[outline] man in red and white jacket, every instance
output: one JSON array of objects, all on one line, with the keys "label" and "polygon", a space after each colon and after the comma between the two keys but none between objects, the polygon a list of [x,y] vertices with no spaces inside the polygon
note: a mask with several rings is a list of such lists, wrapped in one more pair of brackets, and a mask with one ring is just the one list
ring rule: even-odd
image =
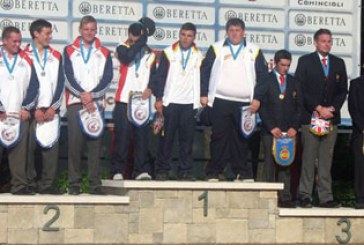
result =
[{"label": "man in red and white jacket", "polygon": [[77,116],[78,111],[86,107],[90,113],[96,110],[94,102],[99,102],[103,100],[106,90],[112,79],[113,75],[112,59],[109,50],[102,46],[100,40],[96,37],[97,27],[97,23],[95,18],[91,16],[84,16],[80,22],[80,36],[75,39],[74,43],[65,48],[64,57],[64,66],[66,78],[66,96],[68,129],[68,151],[69,177],[70,187],[69,194],[76,195],[80,194],[81,176],[81,158],[83,145],[87,143],[88,153],[88,173],[90,185],[89,194],[104,194],[100,187],[101,183],[100,156],[100,148],[101,138],[93,139],[87,137],[82,133]]},{"label": "man in red and white jacket", "polygon": [[148,139],[149,129],[148,124],[137,127],[132,124],[128,119],[127,113],[129,94],[132,90],[142,92],[142,96],[145,101],[150,96],[152,91],[151,82],[156,69],[155,59],[155,55],[147,45],[147,37],[143,30],[143,25],[140,23],[134,23],[129,26],[128,33],[128,39],[117,47],[116,54],[120,62],[120,77],[117,90],[115,97],[116,104],[113,113],[115,147],[113,152],[112,161],[112,171],[114,180],[121,180],[125,177],[123,175],[127,161],[128,149],[132,134],[134,134],[135,149],[134,168],[133,177],[138,180],[151,180],[151,167],[148,161]]},{"label": "man in red and white jacket", "polygon": [[[39,94],[37,102],[36,109],[32,112],[35,118],[31,120],[29,134],[29,145],[27,169],[27,173],[30,184],[35,188],[37,188],[37,192],[41,194],[61,194],[58,189],[54,186],[54,181],[58,166],[58,142],[53,143],[52,147],[40,147],[42,156],[42,171],[41,178],[37,184],[35,180],[37,176],[34,162],[35,150],[37,145],[36,140],[36,124],[53,120],[56,114],[59,114],[59,109],[61,104],[64,87],[64,75],[61,54],[49,45],[52,38],[52,24],[44,19],[39,19],[32,22],[30,26],[30,33],[32,37],[32,42],[25,47],[25,51],[32,60],[36,71],[39,82]],[[55,134],[59,133],[59,128],[54,128],[55,132],[48,132]]]},{"label": "man in red and white jacket", "polygon": [[195,127],[194,110],[200,108],[200,67],[203,57],[200,51],[194,43],[196,32],[196,28],[194,24],[190,23],[186,23],[181,26],[179,34],[179,41],[166,48],[162,54],[160,64],[158,68],[156,80],[156,89],[155,93],[157,100],[155,105],[158,113],[163,114],[165,119],[164,124],[164,135],[161,135],[159,150],[156,162],[156,180],[168,180],[171,168],[171,155],[173,147],[174,137],[177,131],[179,135],[179,165],[177,171],[177,177],[182,180],[194,180],[192,173],[192,158],[193,138]]},{"label": "man in red and white jacket", "polygon": [[[10,26],[4,29],[2,33],[2,38],[3,46],[1,46],[0,59],[0,120],[4,120],[10,113],[19,113],[20,120],[22,121],[21,133],[21,137],[16,145],[8,149],[9,166],[11,174],[11,193],[21,195],[31,195],[36,193],[29,187],[26,172],[26,163],[27,145],[29,125],[30,110],[34,108],[38,93],[38,89],[39,85],[37,77],[32,61],[20,48],[22,39],[20,29]],[[0,156],[3,151],[3,147],[0,147]]]}]

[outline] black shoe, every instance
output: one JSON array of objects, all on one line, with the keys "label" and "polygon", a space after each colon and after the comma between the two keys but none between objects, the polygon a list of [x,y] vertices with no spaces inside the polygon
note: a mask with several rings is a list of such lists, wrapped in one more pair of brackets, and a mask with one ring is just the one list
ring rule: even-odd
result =
[{"label": "black shoe", "polygon": [[301,199],[299,202],[299,205],[298,206],[302,208],[312,208],[312,204],[310,199],[308,198],[303,198],[305,199]]},{"label": "black shoe", "polygon": [[296,203],[294,201],[288,200],[287,201],[283,201],[278,203],[278,207],[283,208],[296,208]]},{"label": "black shoe", "polygon": [[89,194],[96,195],[107,195],[102,189],[102,188],[98,186],[98,187],[93,188],[89,190]]},{"label": "black shoe", "polygon": [[36,193],[32,188],[28,187],[23,187],[23,188],[17,191],[12,193],[14,195],[35,195]]},{"label": "black shoe", "polygon": [[357,202],[355,205],[355,209],[364,209],[364,202]]},{"label": "black shoe", "polygon": [[188,173],[184,173],[179,176],[179,180],[186,181],[195,181],[196,179],[191,173],[187,172]]},{"label": "black shoe", "polygon": [[39,194],[45,194],[56,195],[60,195],[65,194],[59,190],[59,189],[54,186],[50,186],[48,187],[47,187],[38,191]]},{"label": "black shoe", "polygon": [[169,174],[164,172],[159,172],[161,173],[156,173],[155,180],[160,181],[164,181],[169,179]]},{"label": "black shoe", "polygon": [[342,205],[338,202],[333,200],[329,200],[331,201],[328,201],[324,203],[320,203],[319,206],[319,207],[324,208],[340,208],[341,206]]},{"label": "black shoe", "polygon": [[80,193],[80,188],[76,186],[71,186],[68,192],[69,195],[79,195]]}]

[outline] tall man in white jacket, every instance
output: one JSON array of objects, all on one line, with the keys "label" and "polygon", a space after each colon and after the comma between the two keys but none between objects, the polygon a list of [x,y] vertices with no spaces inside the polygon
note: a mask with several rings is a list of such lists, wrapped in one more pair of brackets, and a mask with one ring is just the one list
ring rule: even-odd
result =
[{"label": "tall man in white jacket", "polygon": [[102,46],[100,40],[96,37],[97,27],[97,23],[95,18],[91,16],[85,16],[81,19],[79,30],[81,35],[75,39],[74,43],[65,48],[64,57],[64,66],[66,78],[66,86],[67,88],[66,95],[68,130],[68,151],[69,177],[70,187],[69,194],[77,195],[80,194],[81,178],[81,158],[83,145],[87,143],[88,153],[88,173],[90,186],[89,191],[90,194],[104,194],[100,187],[101,183],[100,158],[100,148],[101,138],[91,138],[84,135],[81,130],[77,115],[78,111],[85,108],[91,113],[96,110],[94,102],[100,103],[104,97],[106,90],[112,79],[113,75],[112,59],[109,50]]},{"label": "tall man in white jacket", "polygon": [[248,140],[240,134],[241,107],[251,105],[251,112],[255,112],[259,109],[260,103],[264,95],[265,89],[264,83],[268,75],[268,67],[261,50],[255,45],[245,40],[245,23],[241,20],[237,18],[232,18],[226,24],[227,38],[212,45],[208,50],[201,67],[201,105],[212,107],[212,134],[210,146],[211,160],[207,167],[207,175],[209,180],[218,180],[218,176],[222,173],[226,165],[224,156],[225,152],[229,152],[233,172],[238,180],[249,181],[253,179],[252,168],[251,163],[247,161],[248,149]]},{"label": "tall man in white jacket", "polygon": [[155,95],[157,99],[156,106],[158,113],[163,114],[165,119],[164,124],[164,132],[163,139],[160,140],[159,152],[156,161],[156,180],[165,180],[169,178],[168,173],[171,168],[170,164],[174,138],[177,131],[179,140],[179,163],[177,171],[177,177],[182,180],[194,180],[192,173],[192,161],[193,137],[195,128],[194,113],[194,109],[200,108],[200,67],[203,57],[200,51],[196,46],[194,42],[196,34],[196,28],[194,24],[190,23],[186,23],[181,26],[179,34],[179,41],[166,48],[162,54],[157,74],[156,82],[157,82]]},{"label": "tall man in white jacket", "polygon": [[[30,110],[34,108],[39,86],[37,76],[32,61],[20,48],[22,39],[20,29],[10,26],[5,28],[2,33],[2,38],[3,46],[1,46],[0,59],[0,120],[5,120],[7,116],[13,113],[18,113],[19,117],[22,122],[21,133],[21,137],[16,145],[8,149],[9,166],[11,175],[11,193],[21,195],[30,195],[36,193],[29,187],[26,172],[26,163],[27,145],[29,125]],[[1,154],[4,147],[0,147]]]},{"label": "tall man in white jacket", "polygon": [[[31,120],[29,135],[27,174],[30,184],[37,188],[37,192],[41,194],[61,194],[58,189],[54,186],[54,181],[58,166],[58,142],[53,142],[48,146],[39,145],[42,156],[42,171],[40,181],[35,182],[37,175],[34,162],[35,150],[37,145],[36,138],[36,125],[48,122],[54,120],[58,116],[64,88],[64,75],[61,54],[50,46],[50,42],[52,38],[52,24],[44,19],[39,19],[32,22],[30,26],[30,33],[32,37],[32,42],[25,47],[25,51],[32,60],[36,71],[39,82],[39,94],[36,107],[32,112],[35,118]],[[59,128],[55,127],[53,132],[48,132],[48,134],[57,135],[59,132]]]}]

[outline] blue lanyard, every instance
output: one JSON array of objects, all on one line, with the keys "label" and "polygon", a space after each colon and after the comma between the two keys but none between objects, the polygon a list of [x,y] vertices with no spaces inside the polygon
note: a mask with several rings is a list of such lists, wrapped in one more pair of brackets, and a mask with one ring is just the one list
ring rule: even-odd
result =
[{"label": "blue lanyard", "polygon": [[145,53],[145,49],[143,48],[141,51],[136,54],[135,59],[135,72],[138,73],[140,66],[142,57],[143,57]]},{"label": "blue lanyard", "polygon": [[85,58],[83,46],[82,41],[82,37],[80,40],[80,45],[81,53],[84,63],[87,64],[90,58],[91,54],[91,53],[93,42],[89,45],[87,53],[87,57]]},{"label": "blue lanyard", "polygon": [[183,70],[185,70],[187,66],[190,56],[191,52],[191,48],[189,48],[187,52],[187,56],[185,59],[183,51],[180,46],[180,50],[182,59],[182,66]]},{"label": "blue lanyard", "polygon": [[328,77],[329,73],[330,62],[329,61],[329,56],[327,56],[326,58],[325,56],[326,62],[326,68],[324,65],[321,59],[320,62],[322,66],[324,73],[325,77]]},{"label": "blue lanyard", "polygon": [[235,60],[236,60],[239,54],[244,46],[244,41],[241,42],[236,53],[234,53],[233,46],[231,42],[229,41],[231,40],[227,40],[228,46],[229,44],[230,51],[234,59]]},{"label": "blue lanyard", "polygon": [[[285,75],[284,78],[284,84],[282,87],[281,82],[279,77],[278,81],[279,80],[278,84],[279,84],[280,93],[283,94],[285,93],[287,85],[287,80]],[[275,69],[275,72],[280,78],[281,74],[279,74]]]},{"label": "blue lanyard", "polygon": [[40,66],[44,72],[46,64],[47,60],[47,58],[48,48],[44,48],[43,59],[43,65],[41,62],[38,51],[34,44],[33,42],[31,45],[37,61]]},{"label": "blue lanyard", "polygon": [[10,74],[12,74],[14,70],[18,56],[17,52],[14,56],[14,60],[12,65],[10,67],[9,62],[7,58],[3,48],[1,48],[1,52],[4,60],[4,62],[9,73]]}]

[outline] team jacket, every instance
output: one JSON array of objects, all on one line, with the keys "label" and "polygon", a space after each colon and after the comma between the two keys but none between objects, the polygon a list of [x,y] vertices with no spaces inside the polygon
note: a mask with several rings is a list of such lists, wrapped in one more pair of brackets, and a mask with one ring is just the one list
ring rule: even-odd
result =
[{"label": "team jacket", "polygon": [[[120,74],[117,91],[116,90],[115,101],[118,102],[128,103],[129,93],[132,91],[138,91],[143,92],[146,88],[150,88],[153,92],[152,83],[152,77],[154,76],[156,69],[156,59],[155,55],[152,51],[146,44],[146,38],[147,37],[143,36],[131,46],[126,42],[118,46],[116,52],[117,52],[117,56],[120,62],[120,66],[119,70]],[[138,68],[137,68],[135,60],[137,56],[141,54],[140,63]]]},{"label": "team jacket", "polygon": [[[39,82],[39,94],[37,102],[37,108],[47,108],[51,107],[55,110],[58,110],[61,104],[62,100],[62,96],[64,88],[64,75],[63,71],[62,58],[60,53],[49,46],[46,59],[46,64],[44,68],[44,74],[42,67],[38,62],[34,51],[32,45],[28,44],[25,48],[25,53],[32,59],[37,75]],[[40,61],[43,62],[42,58],[38,57],[42,60]]]},{"label": "team jacket", "polygon": [[364,96],[363,98],[364,90],[364,77],[362,76],[351,81],[350,86],[348,100],[348,107],[350,115],[352,119],[353,129],[353,134],[356,135],[363,134],[364,128]]},{"label": "team jacket", "polygon": [[297,131],[299,130],[302,110],[302,95],[300,85],[298,81],[288,74],[286,76],[286,89],[284,93],[284,99],[280,99],[279,96],[281,93],[279,86],[277,76],[273,70],[269,75],[268,80],[266,85],[267,89],[263,101],[261,101],[261,106],[259,110],[259,114],[262,120],[263,128],[263,133],[270,133],[271,130],[276,127],[280,128],[283,132],[287,132],[288,128],[293,128]]},{"label": "team jacket", "polygon": [[[170,91],[174,90],[178,85],[177,80],[181,71],[182,58],[180,52],[179,41],[170,46],[165,49],[161,56],[160,62],[157,73],[155,94],[158,99],[163,97],[163,105],[168,106],[171,100]],[[188,63],[187,62],[186,73],[193,73],[193,99],[194,109],[200,108],[200,68],[203,57],[201,53],[197,47],[194,44],[191,48],[191,52]]]},{"label": "team jacket", "polygon": [[[10,79],[10,75],[6,67],[4,59],[1,52],[0,53],[0,111],[9,112],[18,112],[22,109],[29,111],[35,107],[37,97],[38,93],[39,84],[35,69],[32,63],[32,60],[28,57],[24,51],[20,50],[18,53],[18,57],[12,74],[14,77],[14,79]],[[11,60],[9,65],[12,65],[13,60]]]},{"label": "team jacket", "polygon": [[[112,80],[113,74],[112,59],[109,50],[102,46],[99,39],[95,38],[95,39],[92,45],[92,49],[89,61],[85,64],[81,55],[80,42],[80,37],[78,37],[72,45],[66,46],[64,53],[64,67],[66,78],[66,101],[67,105],[78,103],[81,103],[80,96],[82,92],[90,92],[94,99],[102,99],[108,86]],[[85,55],[87,54],[87,50],[85,50]]]},{"label": "team jacket", "polygon": [[[201,66],[201,97],[205,97],[208,96],[208,102],[209,106],[212,106],[215,98],[217,83],[220,82],[222,76],[221,71],[224,60],[224,53],[226,53],[229,48],[227,40],[223,40],[212,45],[208,50]],[[268,68],[264,57],[260,49],[255,44],[247,43],[244,39],[244,47],[242,51],[244,59],[245,65],[248,69],[244,71],[247,75],[249,81],[243,81],[253,84],[254,91],[252,91],[252,99],[262,100],[266,89],[265,84],[268,74]]]},{"label": "team jacket", "polygon": [[332,106],[335,108],[333,122],[334,125],[340,123],[340,110],[347,96],[347,75],[344,61],[340,58],[333,55],[329,54],[329,74],[327,78],[325,77],[319,56],[317,52],[313,52],[299,58],[295,74],[296,77],[301,84],[303,96],[304,109],[302,115],[302,124],[309,124],[311,121],[311,116],[313,112],[318,105],[327,106]]}]

